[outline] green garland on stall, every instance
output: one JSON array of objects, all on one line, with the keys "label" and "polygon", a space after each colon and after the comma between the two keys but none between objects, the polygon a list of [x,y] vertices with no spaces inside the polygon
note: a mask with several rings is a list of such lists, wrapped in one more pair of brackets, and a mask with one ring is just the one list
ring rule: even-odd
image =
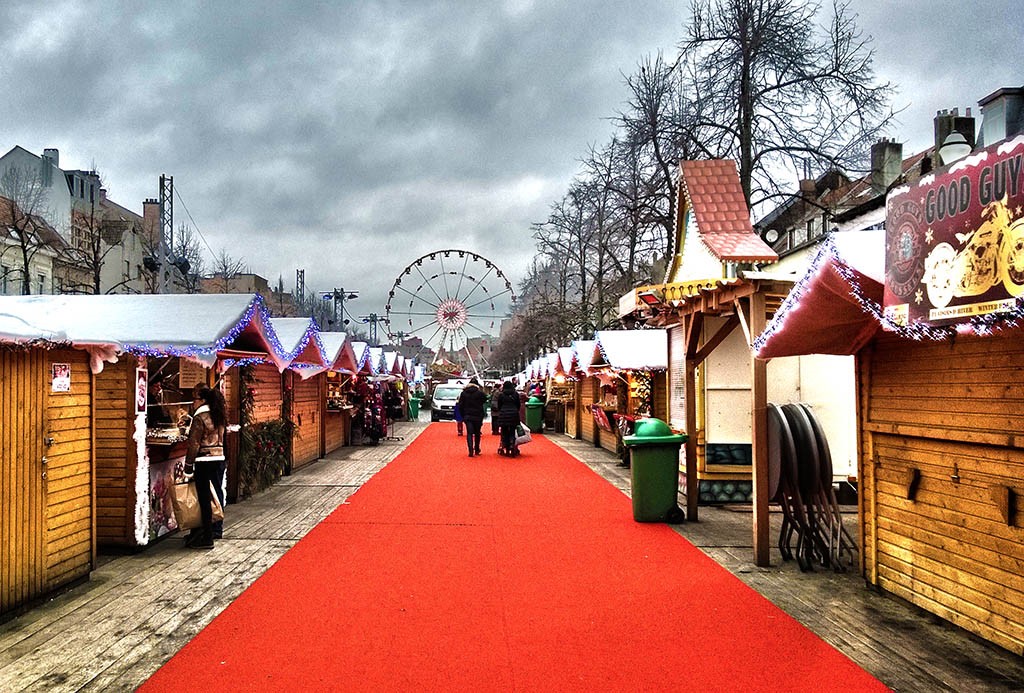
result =
[{"label": "green garland on stall", "polygon": [[240,369],[241,402],[240,421],[241,425],[238,473],[239,477],[238,493],[240,498],[247,498],[272,486],[285,473],[290,455],[290,448],[294,427],[293,422],[282,418],[265,422],[253,423],[255,407],[255,375],[253,365],[242,365]]}]

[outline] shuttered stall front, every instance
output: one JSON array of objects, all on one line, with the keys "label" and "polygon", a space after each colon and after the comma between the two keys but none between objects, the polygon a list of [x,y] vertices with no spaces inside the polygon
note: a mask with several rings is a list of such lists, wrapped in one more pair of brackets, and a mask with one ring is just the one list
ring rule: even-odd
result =
[{"label": "shuttered stall front", "polygon": [[572,438],[578,438],[579,428],[578,419],[580,408],[579,404],[580,400],[580,390],[581,386],[579,381],[572,381],[572,396],[565,402],[565,434]]},{"label": "shuttered stall front", "polygon": [[0,560],[0,613],[7,613],[51,591],[88,575],[94,564],[95,542],[93,531],[94,503],[93,477],[92,380],[86,353],[80,351],[31,349],[0,351],[0,412],[3,434],[0,444]]},{"label": "shuttered stall front", "polygon": [[592,377],[583,377],[580,382],[580,434],[579,439],[590,442],[595,442],[595,437],[597,428],[592,413],[592,406],[595,401],[595,394],[597,387],[597,379]]},{"label": "shuttered stall front", "polygon": [[47,392],[49,388],[47,354],[43,349],[15,350],[0,349],[0,423],[3,433],[0,437],[0,567],[0,614],[5,614],[44,593],[46,584],[44,553],[45,521],[45,491],[43,458],[46,453],[44,423]]},{"label": "shuttered stall front", "polygon": [[1024,655],[1024,502],[1024,378],[1024,335],[1018,330],[984,338],[960,336],[952,343],[902,341],[886,334],[858,354],[862,443],[860,465],[864,575],[869,582],[1016,653]]},{"label": "shuttered stall front", "polygon": [[286,371],[286,381],[291,383],[292,400],[291,405],[291,418],[295,426],[292,444],[292,470],[297,469],[319,458],[322,445],[322,418],[326,403],[322,385],[324,377],[322,373],[304,380],[293,371]]},{"label": "shuttered stall front", "polygon": [[[679,430],[685,429],[686,421],[685,395],[686,387],[685,330],[681,327],[676,327],[668,330],[669,354],[669,369],[667,375],[668,421],[671,425]],[[687,431],[691,435],[695,432]]]},{"label": "shuttered stall front", "polygon": [[651,374],[652,382],[652,389],[653,407],[652,416],[667,422],[670,421],[669,400],[669,373],[666,371],[656,371]]}]

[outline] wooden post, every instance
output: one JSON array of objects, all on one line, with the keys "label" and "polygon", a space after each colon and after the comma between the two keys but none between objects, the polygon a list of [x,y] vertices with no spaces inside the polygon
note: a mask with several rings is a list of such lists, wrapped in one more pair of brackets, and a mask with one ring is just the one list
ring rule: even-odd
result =
[{"label": "wooden post", "polygon": [[685,374],[685,388],[686,430],[688,438],[685,444],[686,493],[687,507],[687,521],[698,521],[698,508],[699,482],[697,476],[697,429],[696,384],[696,364],[691,360],[687,358]]},{"label": "wooden post", "polygon": [[703,314],[695,313],[685,318],[685,339],[686,343],[685,360],[685,394],[686,428],[688,439],[685,444],[686,492],[687,504],[687,521],[698,521],[699,481],[697,477],[697,411],[696,388],[696,371],[699,361],[697,357],[698,347],[703,325]]},{"label": "wooden post", "polygon": [[[767,361],[751,356],[752,378],[752,409],[753,495],[753,543],[755,564],[760,567],[766,567],[770,565],[768,473],[767,412]],[[758,290],[750,296],[750,334],[759,335],[764,331],[766,324],[765,294]]]}]

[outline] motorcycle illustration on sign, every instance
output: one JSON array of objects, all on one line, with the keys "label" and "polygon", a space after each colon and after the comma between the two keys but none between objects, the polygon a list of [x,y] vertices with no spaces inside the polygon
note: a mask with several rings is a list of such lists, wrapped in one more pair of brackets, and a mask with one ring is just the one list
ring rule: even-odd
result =
[{"label": "motorcycle illustration on sign", "polygon": [[1017,297],[1024,294],[1024,217],[1013,220],[1005,198],[987,204],[982,213],[982,223],[972,232],[955,234],[956,240],[964,245],[959,251],[946,241],[938,244],[926,255],[923,282],[926,286],[929,301],[936,308],[946,308],[955,297],[978,296],[1001,284],[1010,296]]}]

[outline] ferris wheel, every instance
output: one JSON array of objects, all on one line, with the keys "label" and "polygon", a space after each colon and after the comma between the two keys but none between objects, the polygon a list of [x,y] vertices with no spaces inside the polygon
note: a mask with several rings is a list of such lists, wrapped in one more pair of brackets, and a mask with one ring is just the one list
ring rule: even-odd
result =
[{"label": "ferris wheel", "polygon": [[396,279],[389,293],[385,319],[390,339],[420,337],[424,349],[435,351],[434,362],[439,361],[444,353],[453,355],[464,349],[475,372],[476,365],[466,345],[469,338],[495,336],[503,313],[498,308],[505,300],[515,301],[512,284],[493,262],[473,252],[453,248],[428,253],[409,264]]}]

